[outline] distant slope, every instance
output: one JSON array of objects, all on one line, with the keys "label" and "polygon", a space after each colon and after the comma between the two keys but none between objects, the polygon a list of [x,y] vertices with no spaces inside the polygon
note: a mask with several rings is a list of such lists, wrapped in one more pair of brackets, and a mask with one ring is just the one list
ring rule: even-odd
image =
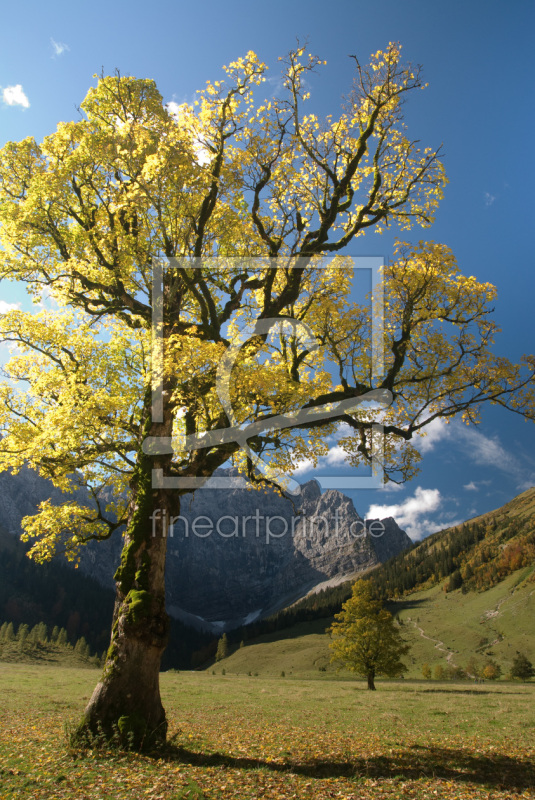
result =
[{"label": "distant slope", "polygon": [[[411,644],[411,652],[408,658],[409,677],[421,677],[422,664],[466,666],[471,658],[482,664],[490,658],[496,660],[506,675],[517,650],[523,651],[535,664],[535,487],[518,496],[502,507],[453,528],[436,533],[368,573],[363,579],[371,577],[380,589],[390,609],[404,623],[404,635]],[[278,674],[282,671],[310,673],[325,668],[329,658],[329,639],[323,632],[350,593],[350,583],[326,589],[241,632],[246,644],[220,664],[230,671]]]},{"label": "distant slope", "polygon": [[[505,579],[485,591],[464,593],[460,589],[446,593],[438,586],[412,594],[396,604],[396,612],[404,623],[405,636],[411,641],[411,672],[421,678],[421,666],[426,662],[432,667],[439,663],[444,664],[450,651],[449,661],[465,668],[472,657],[480,665],[490,658],[498,662],[504,674],[508,672],[517,650],[525,653],[530,660],[535,664],[535,585],[533,567],[527,567],[511,574]],[[442,648],[437,648],[436,639],[444,643]]]},{"label": "distant slope", "polygon": [[430,587],[448,579],[445,589],[462,587],[464,591],[483,590],[492,587],[517,570],[535,564],[535,488],[531,488],[498,509],[472,519],[460,525],[436,533],[398,555],[374,571],[374,579],[381,589],[385,597],[399,597],[418,589]]},{"label": "distant slope", "polygon": [[[405,661],[409,669],[407,677],[422,678],[422,665],[427,662],[432,669],[440,663],[445,669],[449,664],[466,668],[471,658],[482,667],[490,657],[498,662],[504,675],[508,673],[517,650],[523,652],[535,664],[535,584],[532,566],[515,572],[487,591],[464,593],[460,590],[445,593],[440,586],[412,593],[406,597],[388,605],[391,611],[403,624],[403,636],[411,644],[411,650]],[[335,672],[335,666],[330,665],[329,636],[324,632],[333,618],[325,618],[297,624],[283,631],[278,631],[244,642],[244,646],[233,645],[229,657],[209,668],[218,671],[223,668],[229,673],[279,675],[283,671],[288,675],[318,675],[323,672]]]}]

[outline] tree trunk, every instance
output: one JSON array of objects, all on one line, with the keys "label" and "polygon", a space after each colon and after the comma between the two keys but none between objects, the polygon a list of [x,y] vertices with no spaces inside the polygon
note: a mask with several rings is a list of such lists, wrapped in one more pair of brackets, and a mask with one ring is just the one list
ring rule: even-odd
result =
[{"label": "tree trunk", "polygon": [[367,688],[370,690],[376,690],[375,683],[374,684],[375,671],[373,670],[369,670],[367,674]]},{"label": "tree trunk", "polygon": [[[85,710],[83,719],[77,733],[79,739],[87,738],[88,731],[91,735],[103,734],[107,740],[116,735],[123,743],[139,749],[166,738],[167,722],[159,691],[159,675],[161,658],[168,641],[169,620],[165,610],[165,567],[167,522],[170,518],[168,490],[152,490],[152,469],[164,466],[163,459],[150,457],[140,452],[131,483],[131,502],[120,565],[115,575],[117,591],[110,646],[108,650],[101,680],[97,685]],[[145,431],[151,435],[162,435],[162,426],[145,425]],[[179,498],[173,497],[175,505]]]}]

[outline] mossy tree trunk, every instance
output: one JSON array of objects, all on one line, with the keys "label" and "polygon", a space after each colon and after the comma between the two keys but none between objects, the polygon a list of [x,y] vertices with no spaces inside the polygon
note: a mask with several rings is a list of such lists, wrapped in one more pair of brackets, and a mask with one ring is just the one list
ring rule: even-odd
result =
[{"label": "mossy tree trunk", "polygon": [[[108,650],[102,676],[85,710],[79,733],[82,737],[87,730],[94,734],[101,732],[108,738],[118,732],[122,739],[138,748],[153,742],[165,740],[167,729],[166,715],[160,698],[159,677],[161,658],[168,641],[169,620],[165,610],[165,565],[167,538],[167,520],[171,519],[169,490],[152,488],[152,468],[165,468],[166,457],[151,457],[140,452],[131,483],[131,502],[120,565],[115,575],[117,589],[110,646]],[[147,435],[158,436],[165,435],[171,423],[165,425],[145,425]],[[175,514],[178,498],[173,495]]]}]

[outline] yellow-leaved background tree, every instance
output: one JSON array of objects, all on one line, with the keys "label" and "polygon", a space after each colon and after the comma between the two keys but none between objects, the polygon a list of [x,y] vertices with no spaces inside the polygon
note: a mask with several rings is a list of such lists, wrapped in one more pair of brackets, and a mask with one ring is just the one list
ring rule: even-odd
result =
[{"label": "yellow-leaved background tree", "polygon": [[373,582],[369,580],[357,580],[353,586],[351,597],[343,604],[341,612],[335,615],[335,620],[329,629],[332,640],[330,647],[332,652],[330,660],[366,678],[368,690],[375,690],[375,676],[401,677],[407,668],[401,659],[410,649],[402,637],[399,626],[374,592]]},{"label": "yellow-leaved background tree", "polygon": [[[66,493],[63,505],[42,504],[38,514],[24,520],[26,536],[34,540],[31,555],[42,562],[60,551],[75,561],[85,541],[106,538],[125,525],[123,554],[116,575],[117,596],[109,651],[101,678],[86,709],[80,732],[123,730],[138,745],[166,737],[167,723],[159,692],[159,664],[168,637],[164,577],[167,522],[180,508],[180,497],[230,461],[257,486],[268,480],[278,483],[305,457],[315,460],[327,451],[325,439],[341,421],[352,431],[340,441],[352,465],[369,460],[378,403],[358,404],[359,398],[387,398],[379,420],[384,426],[383,468],[387,476],[400,480],[415,472],[418,455],[409,440],[435,418],[459,414],[474,422],[480,404],[489,400],[533,416],[533,359],[516,366],[490,352],[495,328],[488,315],[495,289],[459,272],[449,248],[438,244],[400,245],[396,259],[385,271],[384,374],[376,377],[369,345],[371,322],[369,307],[351,299],[352,262],[342,253],[357,236],[395,224],[404,230],[431,223],[446,180],[436,149],[420,148],[404,131],[404,98],[423,87],[419,69],[402,63],[399,45],[391,44],[365,66],[354,58],[355,83],[339,118],[322,120],[306,110],[308,74],[324,63],[299,48],[284,59],[282,96],[257,101],[266,68],[252,51],[226,68],[226,79],[208,84],[194,105],[166,106],[152,80],[103,75],[82,103],[80,120],[63,123],[39,145],[31,138],[4,146],[0,153],[0,277],[25,282],[37,302],[46,297],[56,305],[34,314],[14,310],[1,316],[0,336],[17,345],[2,386],[0,468],[16,470],[26,463]],[[80,502],[79,485],[92,496],[92,503]],[[246,444],[235,432],[248,426]],[[161,264],[161,288],[152,279]]]}]

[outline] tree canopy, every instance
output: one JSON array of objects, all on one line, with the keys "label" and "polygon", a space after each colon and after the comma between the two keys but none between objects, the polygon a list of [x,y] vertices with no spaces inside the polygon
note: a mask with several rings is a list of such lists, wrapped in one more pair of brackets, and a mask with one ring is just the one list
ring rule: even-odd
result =
[{"label": "tree canopy", "polygon": [[[217,448],[180,452],[180,437],[265,420],[277,415],[363,395],[376,387],[392,391],[395,401],[381,419],[385,426],[385,471],[409,477],[419,454],[409,445],[398,449],[435,417],[476,419],[480,403],[489,399],[532,414],[532,400],[522,389],[533,377],[533,360],[522,376],[520,368],[490,354],[495,327],[489,316],[495,288],[461,275],[447,246],[434,244],[399,245],[398,259],[385,270],[385,375],[374,383],[369,346],[370,310],[349,300],[353,262],[343,256],[325,261],[371,227],[430,225],[446,179],[436,149],[422,148],[407,138],[401,114],[406,94],[423,87],[419,69],[401,64],[399,46],[391,45],[364,67],[355,59],[356,81],[345,111],[333,122],[305,112],[307,76],[323,62],[297,49],[284,62],[284,96],[254,106],[254,92],[264,79],[265,67],[252,52],[226,68],[227,80],[208,85],[194,105],[167,108],[152,81],[115,76],[102,77],[82,104],[83,119],[61,125],[39,145],[32,139],[6,145],[0,156],[0,276],[25,281],[37,301],[50,297],[60,306],[34,315],[15,311],[2,316],[1,335],[18,346],[2,391],[2,466],[16,468],[27,462],[69,492],[74,476],[92,491],[98,514],[74,501],[59,507],[46,506],[26,527],[38,540],[33,554],[45,559],[55,551],[58,536],[70,535],[61,545],[75,559],[78,543],[92,536],[104,537],[128,518],[124,499],[144,436],[147,390],[151,383],[152,259],[176,259],[164,272],[165,388],[175,450],[168,474],[209,476],[230,457],[253,478],[251,455],[230,440]],[[252,436],[248,446],[274,465],[274,475],[288,473],[304,457],[315,459],[325,453],[326,422]],[[353,464],[370,457],[371,413],[338,415],[352,430],[341,442]],[[229,406],[223,407],[217,388],[217,368],[237,336],[253,324],[233,366]],[[252,335],[259,319],[295,319],[313,333],[320,347],[312,351],[302,328],[279,327],[279,336]]]}]

